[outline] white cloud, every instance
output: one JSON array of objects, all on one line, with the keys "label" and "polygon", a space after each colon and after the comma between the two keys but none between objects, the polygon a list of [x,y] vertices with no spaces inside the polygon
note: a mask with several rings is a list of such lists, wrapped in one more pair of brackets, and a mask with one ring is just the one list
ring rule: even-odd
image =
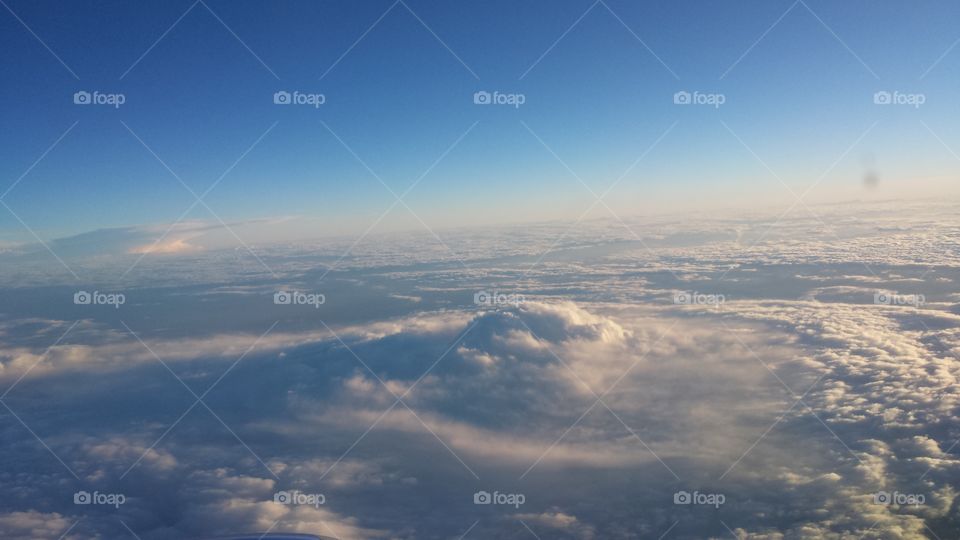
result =
[{"label": "white cloud", "polygon": [[[93,487],[108,485],[143,454],[131,477],[131,504],[120,513],[135,526],[157,536],[230,532],[232,526],[264,530],[275,522],[285,530],[364,538],[457,537],[480,515],[469,499],[479,487],[523,489],[528,506],[477,526],[478,537],[503,537],[518,531],[517,517],[546,537],[604,538],[657,537],[677,520],[677,538],[727,534],[706,514],[671,502],[674,489],[722,491],[729,502],[717,512],[743,538],[924,538],[928,527],[945,539],[957,530],[957,411],[960,406],[960,313],[955,304],[957,223],[944,213],[941,225],[919,217],[849,220],[835,208],[823,224],[811,219],[787,219],[755,246],[769,221],[644,224],[653,252],[610,223],[571,232],[558,256],[529,271],[509,258],[468,270],[438,262],[437,252],[416,252],[414,240],[358,246],[359,255],[344,262],[350,286],[410,302],[390,302],[390,316],[368,315],[364,302],[337,307],[329,323],[362,363],[321,325],[305,316],[296,329],[279,326],[207,398],[237,438],[199,405],[154,448],[147,450],[194,400],[171,377],[163,387],[153,376],[161,366],[135,339],[103,319],[81,321],[76,335],[40,356],[72,320],[34,315],[0,323],[0,379],[11,382],[36,364],[8,400],[40,437]],[[8,502],[0,526],[7,536],[57,537],[72,521],[72,477],[18,423],[8,422],[9,447]],[[258,339],[258,331],[169,332],[160,321],[142,336],[198,393]],[[189,278],[198,291],[177,289],[178,299],[211,301],[229,295],[232,311],[269,293],[274,283],[255,271],[245,274],[221,261],[203,269],[172,256],[168,267],[144,266],[160,284]],[[503,255],[536,257],[550,246],[561,227],[531,229],[523,243],[502,242],[503,234],[458,243],[469,264]],[[270,248],[283,284],[308,284],[319,263],[294,249]],[[529,300],[520,307],[479,312],[470,302],[474,292],[506,281]],[[319,508],[276,505],[271,493],[287,487],[325,491],[328,502]],[[725,293],[727,301],[718,308],[672,305],[670,290]],[[926,307],[873,305],[875,290],[924,293]],[[925,495],[924,505],[900,507],[873,503],[877,490]],[[111,536],[112,527],[91,521],[77,534]],[[317,249],[318,257],[337,257],[345,246],[332,243]],[[460,458],[479,474],[479,482],[457,462]],[[384,413],[408,389],[404,404]],[[584,247],[594,247],[602,254],[581,255]],[[598,229],[611,241],[598,245]]]}]

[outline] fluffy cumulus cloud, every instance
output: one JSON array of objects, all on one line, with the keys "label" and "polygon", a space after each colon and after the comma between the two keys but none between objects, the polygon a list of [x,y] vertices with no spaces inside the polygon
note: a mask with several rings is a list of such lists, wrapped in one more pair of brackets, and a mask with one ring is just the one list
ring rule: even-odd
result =
[{"label": "fluffy cumulus cloud", "polygon": [[[275,341],[261,341],[260,352],[230,371],[232,356],[203,354],[221,345],[221,335],[188,343],[205,360],[177,360],[187,344],[167,344],[151,362],[141,357],[122,368],[91,362],[84,371],[56,356],[40,360],[49,366],[35,369],[11,393],[10,408],[30,411],[43,397],[30,394],[32,388],[45,387],[45,395],[68,390],[74,403],[99,405],[63,427],[56,415],[28,415],[67,470],[45,486],[69,504],[67,486],[95,486],[103,493],[123,492],[127,499],[108,531],[124,524],[137,527],[143,537],[268,529],[275,524],[286,529],[365,538],[400,530],[415,537],[426,532],[408,524],[403,514],[427,511],[438,518],[437,530],[455,531],[474,512],[473,494],[480,489],[521,491],[540,512],[528,525],[560,528],[579,538],[591,535],[596,527],[556,506],[578,496],[569,492],[556,501],[543,480],[564,469],[614,471],[625,468],[673,479],[669,461],[730,443],[728,435],[700,415],[712,398],[734,406],[737,396],[713,389],[718,380],[750,383],[763,375],[755,365],[723,366],[722,355],[698,344],[696,336],[710,333],[700,325],[639,310],[627,324],[569,302],[533,302],[515,308],[467,313],[435,313],[364,326],[346,326],[313,335],[281,336],[295,344],[279,355]],[[674,384],[693,367],[715,378],[693,388],[680,411],[661,402],[665,393],[654,386]],[[94,359],[147,348],[144,343],[106,340],[100,345],[84,345],[85,358]],[[272,499],[280,491],[324,494],[322,505],[282,505]],[[144,391],[115,391],[115,385],[160,376]],[[375,492],[400,498],[388,508],[369,507],[366,501]],[[22,459],[35,464],[45,459],[23,434]],[[199,394],[228,370],[227,378],[198,405],[189,387]],[[482,527],[504,527],[511,519],[501,515]],[[53,505],[70,515],[78,515],[76,507]],[[30,477],[16,479],[29,492]],[[655,422],[657,429],[642,428],[643,422]],[[82,390],[68,388],[88,379]],[[109,429],[119,421],[127,430]]]},{"label": "fluffy cumulus cloud", "polygon": [[[886,306],[858,306],[800,302],[763,302],[733,308],[739,318],[785,325],[815,353],[807,362],[817,376],[813,384],[795,389],[799,405],[786,416],[787,426],[807,422],[834,440],[830,481],[837,486],[825,490],[823,476],[796,475],[790,471],[788,492],[801,495],[812,487],[819,502],[830,511],[830,521],[815,520],[789,529],[799,535],[814,531],[825,536],[841,532],[922,538],[937,531],[955,530],[958,516],[954,503],[960,460],[945,450],[957,440],[956,411],[960,402],[960,366],[950,350],[956,345],[956,331],[960,318],[952,314],[890,308]],[[759,477],[763,469],[751,473]]]},{"label": "fluffy cumulus cloud", "polygon": [[[918,247],[945,246],[959,235],[945,224],[932,236],[927,222],[911,220],[878,226],[839,217],[843,241],[802,234],[825,224],[790,220],[756,245],[768,223],[715,223],[696,234],[677,224],[651,225],[649,242],[599,243],[586,233],[575,233],[538,267],[536,249],[523,261],[521,248],[477,238],[495,258],[478,268],[452,268],[448,261],[405,261],[397,245],[329,277],[275,253],[276,282],[257,273],[228,284],[220,278],[185,287],[138,283],[126,292],[131,301],[119,309],[62,313],[20,302],[28,313],[4,312],[0,322],[0,430],[2,437],[0,536],[7,538],[119,538],[168,539],[269,531],[310,533],[341,538],[708,538],[950,538],[958,536],[960,320],[955,287],[960,277],[943,251],[907,266]],[[322,306],[275,306],[269,298],[277,290],[324,291],[329,301]],[[475,293],[493,290],[522,293],[522,301],[476,305]],[[524,239],[546,251],[556,230],[531,230]],[[33,291],[62,302],[70,289]],[[189,317],[198,310],[217,316],[203,325]],[[716,302],[676,301],[679,293]],[[76,504],[78,492],[90,493],[93,503]],[[18,303],[24,291],[2,292]],[[920,293],[925,302],[898,301]]]}]

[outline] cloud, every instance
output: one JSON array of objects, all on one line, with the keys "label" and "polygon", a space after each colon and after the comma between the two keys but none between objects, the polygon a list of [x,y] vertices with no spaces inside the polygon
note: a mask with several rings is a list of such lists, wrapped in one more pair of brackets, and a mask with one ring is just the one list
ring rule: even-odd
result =
[{"label": "cloud", "polygon": [[[479,313],[423,313],[399,319],[313,332],[269,335],[206,399],[213,414],[203,406],[189,407],[194,400],[133,336],[104,331],[96,344],[56,346],[12,393],[11,407],[31,412],[46,395],[57,394],[60,405],[83,404],[89,412],[65,427],[56,416],[28,413],[28,421],[79,476],[85,489],[123,489],[130,502],[120,510],[124,520],[148,538],[172,534],[218,534],[242,527],[264,530],[277,520],[287,530],[330,534],[326,527],[360,538],[377,538],[384,530],[402,531],[410,526],[402,514],[421,511],[414,493],[447,489],[453,499],[469,501],[476,487],[464,461],[488,478],[504,465],[517,476],[530,467],[534,478],[565,467],[615,471],[632,465],[666,478],[670,473],[657,459],[676,460],[723,443],[735,429],[709,428],[710,419],[700,418],[701,398],[731,403],[740,398],[703,389],[682,409],[664,405],[655,391],[637,394],[630,390],[673,378],[693,366],[722,378],[757,375],[720,365],[720,358],[696,344],[694,327],[672,330],[677,321],[659,320],[653,313],[635,314],[629,327],[572,303],[531,303],[514,309]],[[148,340],[148,345],[200,394],[257,338],[233,334],[181,340]],[[322,490],[328,503],[320,508],[277,508],[271,501],[273,489]],[[661,426],[703,424],[696,441],[671,430],[635,437],[641,416]],[[572,425],[596,397],[619,379],[623,387],[605,398],[627,425],[601,408]],[[376,491],[407,499],[386,512],[360,502]],[[43,352],[22,346],[7,367],[10,378]],[[371,454],[364,440],[390,439],[391,456]],[[439,465],[458,480],[443,487],[430,471]],[[90,522],[78,534],[110,530],[115,525]],[[463,517],[442,507],[452,532]],[[42,459],[27,440],[22,459]],[[168,515],[164,528],[155,528],[149,516]],[[536,481],[529,489],[545,500],[550,497]],[[570,499],[548,513],[560,520]],[[386,411],[396,398],[409,390],[402,406]],[[580,538],[593,529],[579,524],[571,527]],[[492,364],[476,363],[476,353],[494,359]],[[679,349],[692,353],[682,361],[674,357]],[[185,509],[174,506],[176,501],[191,501]],[[129,470],[124,485],[112,485]],[[77,510],[66,506],[62,515],[75,515]],[[104,426],[130,425],[121,431]]]},{"label": "cloud", "polygon": [[31,510],[26,512],[19,511],[0,514],[0,532],[10,538],[56,538],[70,528],[72,521],[57,513],[44,513]]},{"label": "cloud", "polygon": [[[415,241],[361,247],[332,278],[318,278],[347,246],[328,244],[309,254],[275,247],[266,260],[279,277],[205,257],[202,268],[172,254],[165,266],[144,266],[159,282],[185,281],[144,302],[173,306],[170,313],[151,307],[137,331],[170,371],[116,322],[89,311],[65,341],[43,353],[75,319],[19,310],[0,320],[0,379],[9,385],[35,366],[4,399],[50,450],[8,413],[0,416],[5,445],[0,530],[5,537],[57,538],[79,517],[75,538],[123,536],[120,518],[146,540],[273,528],[357,538],[459,537],[476,521],[471,537],[529,536],[519,519],[543,537],[596,538],[660,537],[695,538],[729,535],[718,518],[743,538],[896,538],[953,537],[960,526],[957,508],[960,323],[954,291],[960,272],[950,254],[957,231],[916,219],[847,220],[839,208],[826,221],[845,233],[839,242],[822,240],[830,229],[812,219],[790,220],[754,246],[769,222],[651,223],[652,253],[615,227],[600,226],[613,240],[598,245],[595,228],[575,231],[558,256],[526,270],[556,237],[557,227],[529,231],[529,248],[482,235],[461,245],[469,270],[412,249]],[[270,291],[282,286],[329,292],[324,311],[267,311]],[[73,506],[69,497],[79,489],[122,490],[130,501],[118,510]],[[522,293],[528,302],[496,309],[476,309],[472,294],[497,287]],[[522,508],[473,505],[472,496],[478,489],[526,495]],[[272,501],[280,488],[324,493],[323,506],[286,506]],[[727,296],[722,306],[674,306],[671,293],[679,289]],[[876,290],[926,294],[925,306],[874,305]],[[724,494],[721,508],[673,504],[674,491]],[[923,504],[877,504],[875,494],[923,495]],[[175,326],[200,306],[211,320]],[[256,343],[279,313],[284,322]],[[51,450],[80,476],[79,482],[51,455]]]},{"label": "cloud", "polygon": [[567,533],[573,537],[585,540],[589,540],[595,538],[595,531],[593,527],[582,523],[574,516],[560,512],[544,512],[537,514],[518,514],[513,517],[526,523],[537,525],[551,529],[554,529],[553,534],[559,533]]},{"label": "cloud", "polygon": [[199,251],[199,247],[188,243],[189,238],[172,238],[149,244],[140,245],[130,249],[129,253],[138,254],[178,254]]}]

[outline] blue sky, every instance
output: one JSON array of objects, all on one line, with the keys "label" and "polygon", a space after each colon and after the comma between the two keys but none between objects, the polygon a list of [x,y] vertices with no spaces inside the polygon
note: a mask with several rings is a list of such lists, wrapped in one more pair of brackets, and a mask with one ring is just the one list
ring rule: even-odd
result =
[{"label": "blue sky", "polygon": [[[960,37],[954,23],[960,8],[951,2],[927,2],[917,8],[891,2],[685,2],[655,3],[567,1],[549,2],[227,2],[211,0],[205,3],[67,3],[9,1],[0,14],[0,65],[5,83],[0,90],[0,173],[5,191],[76,121],[76,125],[2,200],[42,237],[53,238],[101,228],[176,221],[195,199],[128,130],[127,126],[194,191],[201,194],[263,135],[205,200],[226,221],[279,216],[306,216],[321,224],[355,219],[360,231],[395,201],[391,194],[327,129],[334,131],[394,192],[401,193],[462,137],[405,200],[432,227],[578,217],[594,199],[557,157],[600,194],[661,136],[662,140],[618,185],[608,202],[622,214],[719,199],[730,205],[758,193],[769,193],[769,204],[793,202],[768,167],[799,194],[843,155],[820,186],[856,194],[865,168],[880,168],[885,186],[922,177],[955,177],[957,161],[937,138],[960,153],[956,93],[960,55],[953,50],[927,71]],[[274,106],[271,95],[280,90],[325,94],[326,102],[320,108]],[[871,95],[882,90],[925,94],[922,108],[875,106]],[[674,105],[671,95],[680,90],[723,94],[727,101],[719,108]],[[71,95],[78,90],[125,94],[121,108],[74,105]],[[520,108],[474,105],[473,94],[480,90],[525,94]],[[0,242],[31,241],[26,229],[9,211],[0,212]],[[200,205],[187,218],[212,219]],[[384,229],[403,227],[391,216]]]}]

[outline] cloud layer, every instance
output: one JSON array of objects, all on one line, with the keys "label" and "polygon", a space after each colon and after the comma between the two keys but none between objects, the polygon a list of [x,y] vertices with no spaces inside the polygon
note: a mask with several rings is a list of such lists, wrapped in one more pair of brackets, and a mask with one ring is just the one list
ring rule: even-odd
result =
[{"label": "cloud layer", "polygon": [[[794,223],[753,247],[764,224],[744,225],[722,243],[728,222],[699,231],[706,245],[675,231],[649,243],[598,243],[585,252],[586,238],[578,236],[541,264],[507,253],[482,263],[367,261],[328,274],[288,254],[272,259],[281,274],[268,280],[259,271],[174,286],[162,282],[123,289],[131,301],[117,309],[87,305],[63,318],[71,286],[3,289],[7,308],[0,320],[0,431],[4,435],[0,534],[12,538],[118,538],[132,530],[143,539],[168,539],[272,530],[355,538],[541,537],[560,538],[710,537],[775,538],[949,538],[958,532],[960,317],[957,307],[955,255],[940,251],[920,265],[904,263],[917,251],[951,242],[957,231],[945,224],[920,243],[925,222],[908,219],[875,227],[849,221],[844,251],[815,237],[783,243],[782,236],[819,223]],[[272,294],[278,290],[324,291],[329,301],[321,307],[273,305]],[[80,492],[124,495],[123,505],[74,504]],[[479,292],[500,292],[515,302],[474,305]],[[923,294],[923,305],[876,300],[882,298]],[[477,492],[489,492],[494,504],[475,504]],[[737,242],[746,254],[730,265]],[[874,258],[882,238],[887,253]],[[190,319],[198,310],[211,320]]]}]

